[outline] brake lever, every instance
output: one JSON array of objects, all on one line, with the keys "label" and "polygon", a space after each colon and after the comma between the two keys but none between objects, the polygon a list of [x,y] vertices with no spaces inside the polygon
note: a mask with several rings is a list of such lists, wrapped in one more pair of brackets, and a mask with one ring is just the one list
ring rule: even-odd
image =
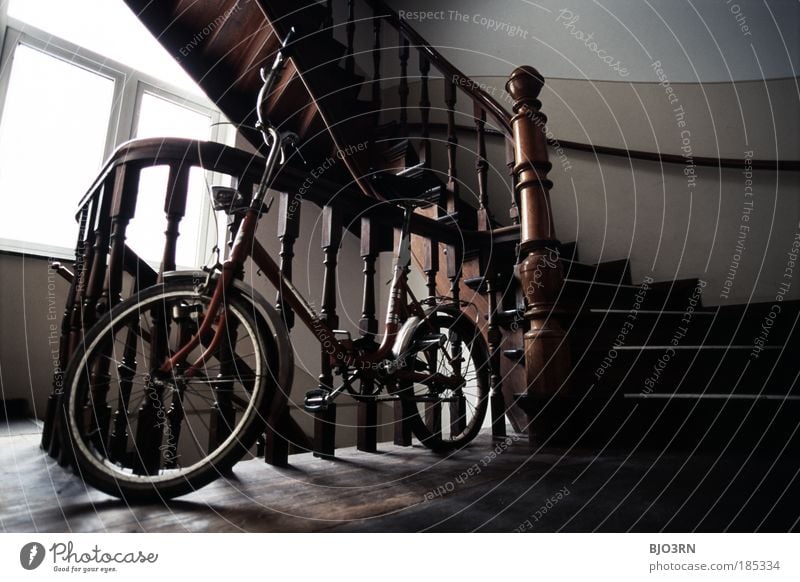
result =
[{"label": "brake lever", "polygon": [[[282,134],[282,142],[287,148],[291,148],[293,151],[300,159],[304,165],[308,165],[304,157],[303,157],[297,144],[300,140],[299,136],[293,132],[286,132]],[[282,156],[281,164],[285,163],[286,151],[282,150]]]}]

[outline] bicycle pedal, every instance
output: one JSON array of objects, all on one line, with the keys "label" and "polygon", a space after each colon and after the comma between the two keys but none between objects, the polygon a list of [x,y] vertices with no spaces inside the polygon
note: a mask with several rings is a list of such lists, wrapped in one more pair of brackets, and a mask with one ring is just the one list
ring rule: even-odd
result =
[{"label": "bicycle pedal", "polygon": [[328,399],[327,399],[329,392],[323,389],[313,389],[306,392],[304,400],[304,409],[308,412],[314,412],[326,410],[328,406]]}]

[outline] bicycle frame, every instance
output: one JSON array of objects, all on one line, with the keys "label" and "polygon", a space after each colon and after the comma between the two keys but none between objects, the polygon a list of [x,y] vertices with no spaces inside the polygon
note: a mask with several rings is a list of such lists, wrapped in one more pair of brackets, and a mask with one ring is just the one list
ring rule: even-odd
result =
[{"label": "bicycle frame", "polygon": [[181,366],[189,355],[200,343],[200,337],[207,337],[217,319],[218,325],[210,343],[199,357],[183,373],[188,377],[195,375],[216,350],[225,336],[226,325],[224,299],[237,275],[242,272],[245,261],[250,257],[276,288],[280,291],[282,303],[289,306],[318,340],[335,362],[342,362],[347,357],[347,366],[363,369],[371,368],[391,355],[403,315],[405,291],[414,299],[406,284],[411,260],[410,243],[410,230],[411,206],[404,206],[404,217],[386,314],[384,333],[380,344],[375,351],[356,353],[337,339],[335,330],[331,329],[286,277],[269,254],[256,240],[255,233],[269,184],[279,160],[284,160],[283,146],[284,136],[267,121],[265,106],[271,89],[282,70],[286,59],[286,50],[294,33],[293,29],[283,42],[269,73],[261,72],[264,83],[257,97],[258,127],[269,149],[262,177],[257,192],[251,199],[243,220],[238,229],[229,257],[224,263],[206,314],[197,332],[191,340],[161,366],[159,372],[168,373]]},{"label": "bicycle frame", "polygon": [[[249,256],[272,284],[280,290],[282,302],[290,307],[335,360],[347,359],[348,366],[361,369],[370,368],[390,356],[399,330],[402,316],[404,292],[408,292],[407,281],[411,258],[410,247],[410,209],[406,207],[386,313],[384,333],[380,344],[376,350],[357,354],[338,340],[334,331],[315,311],[293,284],[284,276],[279,267],[269,254],[254,237],[266,189],[263,185],[254,197],[239,228],[229,257],[224,263],[205,317],[196,333],[189,342],[162,365],[158,371],[165,373],[170,372],[183,363],[191,351],[199,345],[201,337],[208,336],[216,318],[219,324],[207,348],[183,373],[188,377],[194,375],[216,350],[225,335],[225,320],[224,297]],[[273,170],[278,154],[272,155],[280,146],[280,137],[276,133],[265,174]]]}]

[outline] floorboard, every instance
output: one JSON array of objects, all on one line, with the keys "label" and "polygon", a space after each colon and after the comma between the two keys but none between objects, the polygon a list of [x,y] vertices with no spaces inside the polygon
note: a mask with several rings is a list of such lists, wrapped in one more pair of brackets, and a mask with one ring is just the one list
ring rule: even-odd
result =
[{"label": "floorboard", "polygon": [[436,455],[419,446],[399,447],[384,442],[377,454],[362,453],[353,448],[339,449],[335,460],[321,460],[309,454],[293,455],[289,468],[273,468],[256,459],[239,462],[232,478],[219,480],[197,492],[166,504],[132,506],[87,487],[71,472],[60,467],[38,447],[40,426],[28,420],[5,424],[0,432],[0,529],[9,532],[140,532],[485,531],[784,531],[797,530],[800,517],[800,461],[794,441],[783,450],[690,453],[683,451],[601,451],[535,448],[519,437],[501,448],[484,433],[469,448],[447,456]]}]

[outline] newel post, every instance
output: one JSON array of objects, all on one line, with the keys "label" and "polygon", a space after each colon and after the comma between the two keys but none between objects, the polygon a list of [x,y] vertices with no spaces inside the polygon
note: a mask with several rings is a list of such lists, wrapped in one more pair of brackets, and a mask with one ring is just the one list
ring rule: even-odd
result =
[{"label": "newel post", "polygon": [[559,242],[556,238],[549,197],[552,182],[546,177],[552,165],[548,162],[546,138],[546,116],[540,112],[541,102],[537,99],[544,84],[544,79],[534,67],[524,66],[514,70],[505,87],[512,99],[514,115],[512,119],[515,161],[513,168],[520,216],[520,240],[518,274],[526,301],[525,317],[530,327],[524,337],[527,397],[537,402],[555,395],[566,395],[564,383],[569,374],[570,356],[564,332],[556,318],[556,300],[563,285],[563,272],[558,256]]}]

